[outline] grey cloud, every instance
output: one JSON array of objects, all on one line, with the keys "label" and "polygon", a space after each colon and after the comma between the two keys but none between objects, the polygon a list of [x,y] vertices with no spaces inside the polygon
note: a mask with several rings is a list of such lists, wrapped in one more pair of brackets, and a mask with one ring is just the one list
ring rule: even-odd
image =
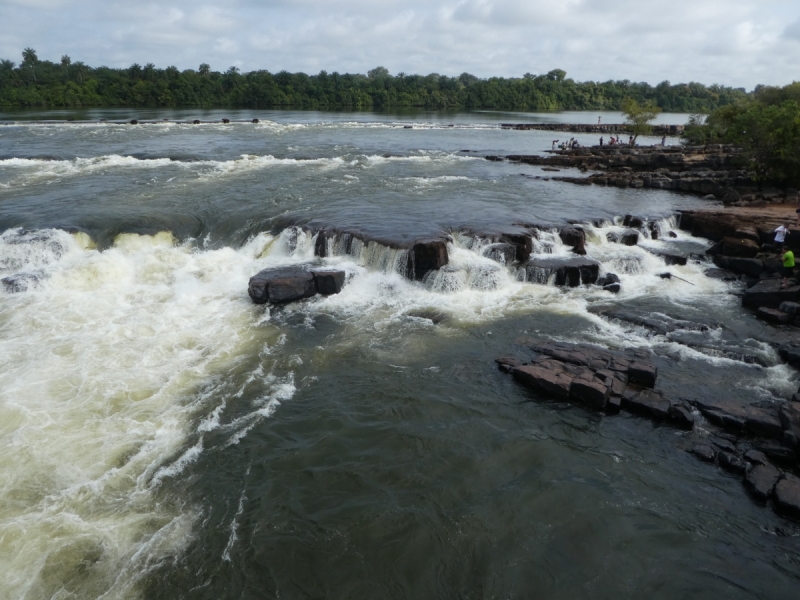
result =
[{"label": "grey cloud", "polygon": [[799,18],[788,26],[786,28],[783,33],[783,36],[787,39],[800,41],[800,18]]},{"label": "grey cloud", "polygon": [[250,0],[206,1],[173,0],[162,3],[84,0],[0,0],[0,57],[18,61],[23,46],[36,47],[40,57],[55,60],[63,53],[93,65],[127,66],[133,62],[193,68],[204,61],[221,70],[233,64],[245,70],[364,72],[380,64],[393,72],[458,74],[465,71],[481,76],[520,76],[526,72],[542,73],[560,67],[577,80],[698,81],[751,87],[757,83],[784,84],[796,76],[796,64],[800,64],[800,21],[793,3],[779,0],[559,0],[426,0]]}]

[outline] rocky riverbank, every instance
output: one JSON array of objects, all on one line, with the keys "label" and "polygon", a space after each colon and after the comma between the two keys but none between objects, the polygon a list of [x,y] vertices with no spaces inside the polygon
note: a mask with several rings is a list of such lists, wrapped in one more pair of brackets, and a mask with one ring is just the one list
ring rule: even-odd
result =
[{"label": "rocky riverbank", "polygon": [[705,147],[697,146],[600,146],[584,147],[567,150],[552,150],[543,155],[486,156],[487,160],[515,162],[545,167],[548,172],[566,168],[576,168],[585,173],[593,170],[588,176],[535,176],[542,179],[562,181],[582,185],[595,185],[634,188],[665,189],[701,195],[735,206],[761,205],[771,203],[797,203],[799,191],[792,189],[783,190],[768,187],[760,189],[747,170],[747,163],[740,149],[733,146],[716,144]]},{"label": "rocky riverbank", "polygon": [[[501,123],[502,129],[521,130],[538,130],[577,133],[594,133],[598,134],[613,133],[626,133],[630,127],[625,124],[579,124],[557,123],[524,123],[520,124],[506,123]],[[654,135],[680,136],[684,130],[684,125],[653,125],[652,130]]]}]

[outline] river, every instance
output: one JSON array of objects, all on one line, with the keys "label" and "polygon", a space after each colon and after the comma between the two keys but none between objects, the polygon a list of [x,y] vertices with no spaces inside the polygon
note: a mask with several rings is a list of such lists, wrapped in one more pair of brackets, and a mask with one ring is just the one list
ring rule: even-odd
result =
[{"label": "river", "polygon": [[[627,415],[609,417],[545,398],[517,385],[493,364],[522,335],[655,351],[661,388],[673,395],[775,400],[794,393],[798,377],[761,338],[765,326],[741,308],[738,284],[707,277],[702,259],[668,269],[691,283],[658,278],[666,264],[647,249],[702,253],[708,243],[677,229],[676,210],[711,205],[710,201],[669,191],[587,187],[533,178],[549,174],[536,166],[486,161],[481,156],[543,152],[559,136],[551,132],[503,130],[500,122],[596,122],[598,113],[332,113],[289,111],[113,111],[0,114],[0,277],[22,274],[27,289],[0,292],[0,598],[642,598],[795,598],[800,580],[800,538],[792,524],[746,498],[739,479],[701,463],[680,448],[686,432]],[[248,279],[262,268],[313,261],[314,239],[307,226],[335,226],[401,244],[421,236],[451,235],[449,270],[416,283],[398,273],[403,251],[375,245],[321,259],[349,274],[342,293],[278,307],[252,304],[247,294]],[[476,232],[510,231],[524,222],[558,226],[574,220],[587,222],[588,254],[623,279],[619,296],[595,287],[564,289],[527,282],[484,256],[486,243]],[[717,322],[723,327],[693,343],[601,318],[588,309],[601,305]],[[635,248],[607,242],[624,214],[645,215],[678,237],[643,240]],[[156,119],[218,121],[225,116],[233,123],[125,125],[98,120]],[[536,241],[534,253],[569,254],[555,232]],[[683,123],[687,115],[666,115],[659,122]],[[621,122],[619,114],[601,113],[604,123]],[[584,144],[596,143],[595,136],[575,135]]]}]

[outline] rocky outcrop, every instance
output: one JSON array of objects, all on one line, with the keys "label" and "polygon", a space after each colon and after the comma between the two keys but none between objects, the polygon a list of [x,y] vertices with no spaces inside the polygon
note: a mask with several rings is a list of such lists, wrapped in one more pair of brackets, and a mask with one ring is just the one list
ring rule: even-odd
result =
[{"label": "rocky outcrop", "polygon": [[318,293],[325,295],[340,293],[345,281],[345,272],[339,271],[316,269],[310,269],[303,266],[291,266],[265,269],[251,278],[248,287],[248,293],[255,304],[262,304],[267,303],[276,304],[285,303],[315,296]]},{"label": "rocky outcrop", "polygon": [[[526,386],[540,391],[554,398],[576,401],[594,410],[609,410],[614,413],[621,407],[635,412],[640,407],[652,405],[654,412],[663,407],[663,417],[667,419],[670,403],[651,389],[655,386],[658,371],[648,353],[636,350],[622,351],[613,351],[590,345],[540,341],[531,338],[520,341],[535,355],[530,362],[522,363],[512,361],[507,358],[497,360],[503,369],[512,373],[515,379]],[[611,398],[617,399],[609,405]]]},{"label": "rocky outcrop", "polygon": [[[573,402],[587,409],[613,415],[621,411],[686,430],[688,442],[677,442],[700,460],[713,464],[741,480],[745,489],[756,502],[770,503],[777,512],[789,516],[800,517],[800,480],[793,473],[800,469],[798,459],[800,432],[800,402],[777,402],[763,401],[746,404],[732,400],[695,398],[691,400],[669,397],[657,389],[659,373],[653,356],[647,351],[633,349],[611,350],[588,344],[556,342],[524,336],[515,341],[527,356],[513,355],[496,359],[500,370],[512,374],[516,381],[540,396],[554,400]],[[707,327],[701,324],[686,322],[694,328]],[[694,428],[701,421],[702,427]]]},{"label": "rocky outcrop", "polygon": [[[737,206],[777,201],[796,202],[797,190],[761,189],[752,178],[748,170],[749,164],[741,149],[728,145],[715,144],[706,146],[627,146],[623,145],[583,147],[567,150],[551,150],[542,155],[486,156],[490,160],[506,160],[550,168],[571,167],[595,173],[585,177],[563,176],[551,177],[554,180],[584,185],[596,185],[632,188],[666,189],[704,195]],[[551,178],[536,176],[541,179]]]},{"label": "rocky outcrop", "polygon": [[[580,124],[558,123],[523,123],[519,124],[509,123],[501,123],[502,129],[525,130],[536,130],[579,133],[593,133],[597,134],[612,133],[623,133],[628,131],[629,126],[625,124]],[[652,134],[655,135],[679,136],[683,133],[684,125],[654,125],[652,129]]]}]

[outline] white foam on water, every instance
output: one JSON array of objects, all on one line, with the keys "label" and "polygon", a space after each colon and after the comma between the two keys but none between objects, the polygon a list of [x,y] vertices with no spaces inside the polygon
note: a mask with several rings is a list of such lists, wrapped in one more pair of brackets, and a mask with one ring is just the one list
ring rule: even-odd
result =
[{"label": "white foam on water", "polygon": [[[406,156],[359,155],[353,158],[340,156],[313,158],[277,158],[272,155],[258,155],[244,154],[234,159],[218,161],[212,160],[185,161],[166,158],[143,159],[131,156],[112,155],[64,160],[14,158],[0,159],[0,176],[8,180],[2,184],[5,188],[23,187],[33,183],[71,177],[130,170],[157,170],[170,169],[194,176],[198,181],[208,181],[271,168],[312,168],[327,170],[349,167],[369,168],[390,162],[445,164],[454,162],[480,160],[476,157],[466,157],[450,153],[420,151],[420,153]],[[442,183],[464,179],[457,176],[432,177],[430,183]],[[416,184],[423,185],[426,178],[417,178]]]},{"label": "white foam on water", "polygon": [[[243,356],[266,356],[263,319],[269,319],[269,312],[255,309],[246,294],[247,280],[265,262],[257,256],[272,239],[261,234],[243,248],[200,251],[176,243],[171,234],[118,236],[112,248],[98,253],[83,236],[52,230],[29,232],[10,230],[0,236],[0,259],[4,274],[33,271],[42,274],[37,286],[20,293],[0,293],[0,482],[0,598],[127,598],[137,595],[137,582],[164,557],[176,555],[190,541],[197,513],[184,499],[171,496],[167,483],[180,477],[205,452],[204,434],[215,427],[197,425],[225,421],[217,410],[220,397],[202,391],[216,378],[222,379]],[[276,406],[294,394],[293,381],[271,375],[268,361],[259,375],[268,395],[254,402],[246,424],[231,428],[232,435],[250,423],[273,414]]]}]

